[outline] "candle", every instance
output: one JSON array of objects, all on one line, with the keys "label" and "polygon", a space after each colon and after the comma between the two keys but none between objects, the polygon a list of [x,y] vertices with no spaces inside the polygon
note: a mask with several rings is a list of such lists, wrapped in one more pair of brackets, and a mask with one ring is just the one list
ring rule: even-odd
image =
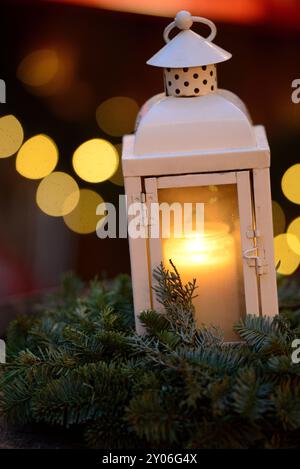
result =
[{"label": "candle", "polygon": [[229,225],[221,223],[205,223],[204,233],[190,233],[179,239],[173,238],[163,239],[163,254],[164,264],[168,266],[168,260],[172,259],[181,276],[183,283],[196,279],[198,288],[195,292],[198,296],[193,300],[195,308],[195,319],[198,326],[205,325],[219,326],[224,333],[225,340],[238,340],[232,328],[241,316],[242,309],[240,289],[240,275],[237,254],[237,243],[238,237],[234,232],[230,232]]}]

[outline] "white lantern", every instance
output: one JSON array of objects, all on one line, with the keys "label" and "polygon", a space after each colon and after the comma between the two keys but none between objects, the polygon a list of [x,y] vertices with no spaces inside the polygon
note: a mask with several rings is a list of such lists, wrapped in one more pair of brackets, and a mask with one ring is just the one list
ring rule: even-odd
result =
[{"label": "white lantern", "polygon": [[[153,308],[160,309],[153,291],[153,271],[162,261],[168,268],[168,260],[172,259],[184,281],[196,278],[198,287],[194,302],[197,323],[218,326],[222,329],[226,340],[235,340],[232,325],[246,314],[275,316],[278,312],[278,307],[273,247],[273,235],[269,170],[270,162],[270,152],[264,126],[253,126],[244,103],[235,95],[229,91],[217,88],[216,64],[229,59],[232,55],[212,43],[216,33],[215,24],[203,18],[193,17],[187,12],[180,12],[163,33],[167,44],[149,60],[148,64],[164,68],[165,92],[152,98],[142,107],[137,122],[135,134],[124,136],[122,160],[128,206],[136,202],[145,202],[148,210],[141,212],[139,222],[147,236],[129,237],[132,279],[137,332],[143,333],[143,328],[139,321],[140,311]],[[180,239],[175,236],[164,238],[161,233],[161,217],[158,221],[159,236],[151,236],[151,228],[155,222],[151,205],[166,203],[204,203],[204,233],[185,233]],[[207,40],[189,29],[194,22],[201,22],[210,26],[211,33]],[[169,34],[175,26],[182,30],[170,41]],[[173,221],[170,231],[175,230]],[[129,222],[133,216],[131,212]]]}]

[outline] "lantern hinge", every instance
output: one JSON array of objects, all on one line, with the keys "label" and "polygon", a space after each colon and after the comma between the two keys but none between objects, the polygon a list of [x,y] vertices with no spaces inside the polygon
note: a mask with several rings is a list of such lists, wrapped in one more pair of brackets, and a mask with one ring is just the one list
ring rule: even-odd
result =
[{"label": "lantern hinge", "polygon": [[148,226],[149,222],[148,217],[146,205],[146,194],[142,192],[140,194],[140,202],[142,207],[141,210],[141,225],[145,227]]},{"label": "lantern hinge", "polygon": [[[147,192],[147,195],[143,194],[144,198],[145,197],[144,201],[145,200],[147,208],[146,215],[147,213],[147,218],[146,222],[149,227],[156,224],[155,221],[155,213],[153,213],[153,203],[154,205],[157,199],[154,193],[150,192]],[[154,220],[153,218],[154,216]]]},{"label": "lantern hinge", "polygon": [[259,229],[254,229],[256,230],[247,230],[246,234],[247,238],[251,239],[255,239],[261,236],[260,231]]},{"label": "lantern hinge", "polygon": [[145,206],[146,197],[144,193],[140,192],[138,193],[131,194],[127,201],[128,204],[138,204],[139,212],[139,225],[142,226],[147,226],[148,224],[148,219],[146,205]]},{"label": "lantern hinge", "polygon": [[267,272],[267,266],[264,255],[264,250],[261,241],[261,233],[259,229],[255,229],[253,230],[249,230],[245,233],[248,239],[253,239],[254,246],[250,248],[243,251],[243,256],[248,262],[248,266],[255,267],[258,275],[261,275]]}]

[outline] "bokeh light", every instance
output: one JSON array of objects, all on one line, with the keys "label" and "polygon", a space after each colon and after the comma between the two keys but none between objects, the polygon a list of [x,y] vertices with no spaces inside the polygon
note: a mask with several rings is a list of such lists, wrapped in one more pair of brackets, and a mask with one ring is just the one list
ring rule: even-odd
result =
[{"label": "bokeh light", "polygon": [[73,158],[73,166],[75,171],[79,177],[88,182],[95,183],[102,182],[110,178],[117,170],[119,162],[119,157],[116,148],[109,142],[103,139],[92,139],[85,142],[78,147],[74,153]]},{"label": "bokeh light", "polygon": [[40,134],[32,137],[24,143],[17,154],[16,163],[16,170],[23,176],[30,179],[40,179],[50,174],[56,167],[58,160],[58,150],[56,145],[52,139],[46,135]]},{"label": "bokeh light", "polygon": [[36,200],[37,204],[42,211],[48,215],[53,216],[64,216],[71,212],[75,208],[79,201],[80,193],[79,188],[75,180],[68,174],[61,172],[53,172],[41,181],[38,187],[36,195]]},{"label": "bokeh light", "polygon": [[300,164],[295,164],[288,169],[284,174],[281,182],[282,190],[286,198],[292,202],[297,203],[295,204],[300,204]]},{"label": "bokeh light", "polygon": [[116,171],[110,179],[111,182],[116,185],[120,186],[124,186],[124,181],[122,167],[121,160],[122,148],[122,144],[116,144],[115,147],[118,153],[119,157],[119,163],[118,167]]},{"label": "bokeh light", "polygon": [[[49,99],[48,105],[53,105],[53,108],[58,107],[60,102],[64,106],[64,93],[73,95],[73,101],[76,101],[73,91],[78,92],[78,88],[74,91],[74,84],[76,81],[76,69],[77,63],[76,54],[73,49],[65,45],[59,44],[58,50],[52,49],[44,49],[33,51],[24,58],[20,64],[17,71],[17,76],[22,83],[27,87],[27,90],[36,95],[45,97]],[[51,99],[55,99],[55,102],[52,103]],[[82,94],[81,89],[78,93]]]},{"label": "bokeh light", "polygon": [[135,100],[128,97],[119,97],[109,98],[99,105],[96,111],[96,119],[99,126],[104,132],[112,136],[121,136],[133,132],[137,115],[139,110],[139,107]]},{"label": "bokeh light", "polygon": [[296,254],[300,256],[300,217],[296,217],[289,225],[287,231],[288,234],[293,235],[288,237],[288,242],[290,247]]},{"label": "bokeh light", "polygon": [[15,154],[18,150],[22,144],[24,138],[24,134],[22,126],[16,117],[12,115],[7,115],[0,118],[0,158],[6,158],[11,156]]},{"label": "bokeh light", "polygon": [[277,202],[273,200],[272,203],[272,208],[273,224],[274,236],[276,236],[279,234],[284,233],[286,224],[286,218],[283,210],[280,204]]},{"label": "bokeh light", "polygon": [[290,275],[295,272],[299,265],[300,257],[292,250],[290,246],[295,240],[296,236],[289,233],[280,234],[274,238],[275,263],[276,267],[280,261],[277,272],[284,275]]},{"label": "bokeh light", "polygon": [[59,62],[57,54],[54,50],[45,49],[41,49],[30,53],[22,60],[18,68],[17,73],[17,77],[26,85],[32,87],[40,87],[45,85],[53,79],[57,73],[59,68]]},{"label": "bokeh light", "polygon": [[64,220],[67,226],[73,231],[80,234],[86,234],[95,232],[96,226],[98,222],[102,216],[96,214],[96,209],[99,204],[105,202],[99,194],[92,190],[86,189],[81,189],[79,201],[77,205],[73,211],[68,214],[64,216]]}]

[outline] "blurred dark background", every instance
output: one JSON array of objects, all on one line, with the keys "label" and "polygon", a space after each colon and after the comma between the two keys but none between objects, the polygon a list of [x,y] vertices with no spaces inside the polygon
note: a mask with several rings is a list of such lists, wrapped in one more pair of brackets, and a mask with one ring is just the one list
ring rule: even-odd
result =
[{"label": "blurred dark background", "polygon": [[[233,54],[232,60],[218,66],[218,86],[231,90],[245,101],[255,124],[262,124],[266,126],[272,152],[272,168],[271,173],[273,198],[281,205],[288,223],[300,214],[299,206],[288,201],[281,191],[281,178],[286,169],[299,161],[300,135],[300,106],[291,102],[292,81],[300,76],[300,2],[287,0],[259,1],[173,1],[159,2],[115,1],[66,2],[1,0],[0,78],[5,80],[7,88],[6,104],[0,104],[0,117],[11,114],[19,119],[24,131],[24,140],[41,133],[49,136],[56,142],[60,155],[57,170],[71,174],[82,188],[92,188],[107,201],[116,203],[124,188],[109,181],[97,184],[86,183],[75,175],[71,160],[73,152],[82,142],[95,137],[103,138],[114,144],[121,144],[121,136],[109,136],[98,126],[95,116],[96,109],[103,101],[116,96],[130,97],[141,106],[145,100],[164,89],[161,70],[146,66],[145,61],[163,46],[162,31],[171,20],[158,15],[170,16],[184,8],[215,21],[218,29],[216,43]],[[24,178],[16,170],[13,157],[0,159],[0,301],[56,286],[63,272],[73,269],[85,279],[90,279],[97,274],[111,277],[120,272],[129,272],[128,241],[123,239],[98,239],[95,233],[78,234],[68,228],[61,217],[51,217],[42,212],[36,204],[35,195],[39,181]],[[64,62],[66,73],[57,90],[36,90],[24,84],[17,75],[18,66],[28,54],[41,49],[55,50]]]}]

